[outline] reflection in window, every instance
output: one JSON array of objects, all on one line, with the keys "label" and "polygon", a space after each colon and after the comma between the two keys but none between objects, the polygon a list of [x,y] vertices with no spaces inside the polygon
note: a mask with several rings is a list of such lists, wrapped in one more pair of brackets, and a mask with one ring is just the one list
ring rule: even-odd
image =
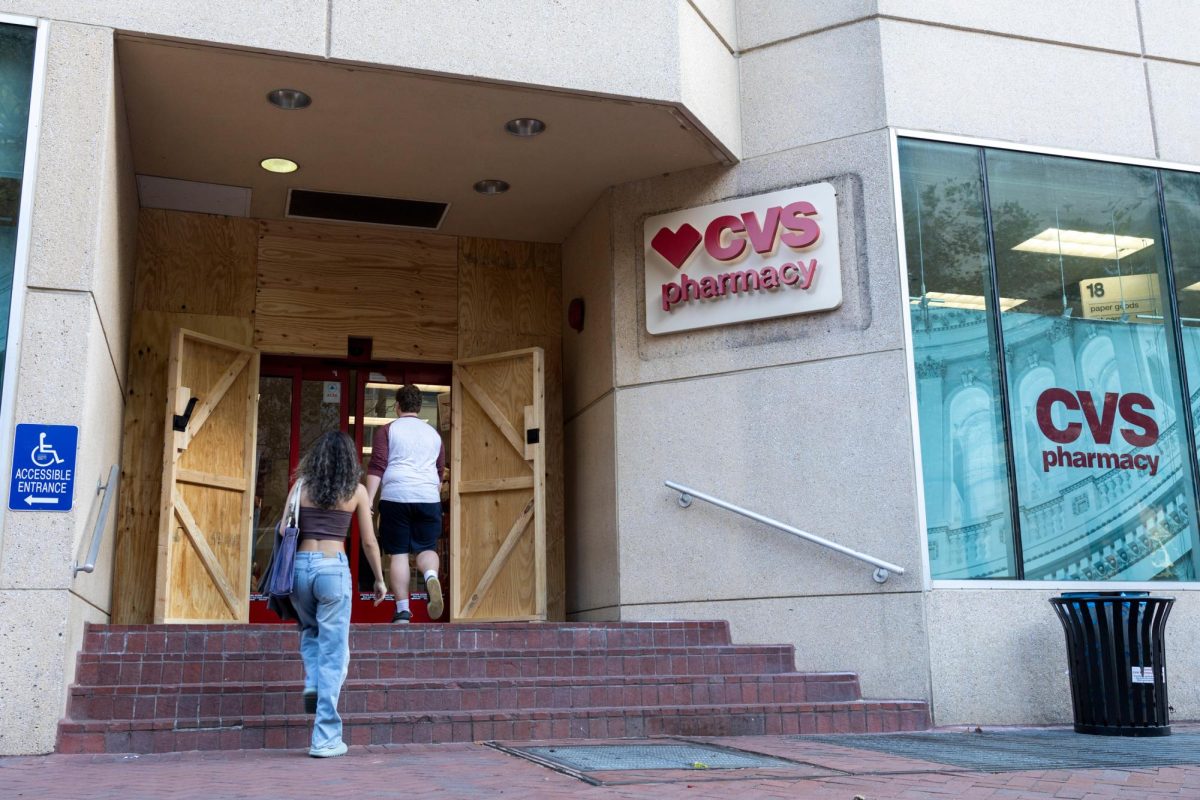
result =
[{"label": "reflection in window", "polygon": [[1006,463],[993,318],[989,313],[986,230],[979,156],[972,150],[935,143],[903,141],[900,148],[912,330],[917,353],[918,398],[931,563],[937,577],[1015,577]]},{"label": "reflection in window", "polygon": [[26,146],[36,29],[31,27],[0,24],[0,385],[3,380],[14,271],[18,220]]},{"label": "reflection in window", "polygon": [[[904,139],[900,145],[901,181],[931,565],[934,578],[989,577],[1070,580],[1189,580],[1194,577],[1197,530],[1190,419],[1181,424],[1185,393],[1175,342],[1182,343],[1195,416],[1200,365],[1200,182],[1196,176],[1123,165]],[[1167,287],[1170,255],[1182,328],[1177,328]],[[1162,180],[1171,238],[1169,251],[1157,201]],[[991,519],[994,541],[970,535]],[[941,301],[949,294],[978,296],[975,303]],[[1017,525],[1009,524],[1010,493],[1016,491]],[[1022,553],[1022,563],[1004,565],[998,554]],[[1012,462],[1007,464],[1004,440],[1010,429]]]}]

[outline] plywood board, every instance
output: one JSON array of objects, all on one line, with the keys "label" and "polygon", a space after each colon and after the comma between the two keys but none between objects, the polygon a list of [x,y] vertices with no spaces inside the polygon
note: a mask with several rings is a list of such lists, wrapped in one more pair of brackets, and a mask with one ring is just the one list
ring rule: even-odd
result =
[{"label": "plywood board", "polygon": [[366,226],[333,225],[290,221],[265,221],[261,223],[256,289],[255,344],[266,352],[311,355],[345,356],[348,336],[373,338],[373,358],[449,362],[457,354],[458,294],[457,239],[433,234],[400,232]]},{"label": "plywood board", "polygon": [[542,389],[542,350],[533,349],[455,362],[452,390],[454,394],[451,458],[451,619],[456,620],[513,620],[546,619],[545,447],[541,435],[544,428],[544,395]]},{"label": "plywood board", "polygon": [[166,401],[167,363],[171,334],[174,329],[184,327],[245,345],[251,344],[253,334],[251,320],[230,317],[143,312],[135,312],[131,329],[128,386],[125,409],[121,480],[118,489],[112,621],[117,624],[143,624],[153,622],[160,497],[162,483],[163,409]]},{"label": "plywood board", "polygon": [[[167,368],[167,395],[164,407],[163,481],[159,507],[159,534],[156,565],[155,622],[246,621],[248,615],[255,421],[258,386],[258,353],[253,349],[182,329],[174,332]],[[187,406],[188,397],[197,401],[183,431],[172,420]],[[178,480],[180,472],[220,476],[221,480],[198,483]]]},{"label": "plywood board", "polygon": [[[561,346],[561,251],[557,245],[465,238],[460,240],[459,317],[459,358],[466,358],[537,346],[544,350],[546,504],[547,618],[561,621],[565,616],[565,518]],[[540,302],[537,310],[533,310],[533,298]]]},{"label": "plywood board", "polygon": [[254,287],[258,242],[257,220],[153,209],[141,209],[139,216],[135,310],[250,317],[255,306]]}]

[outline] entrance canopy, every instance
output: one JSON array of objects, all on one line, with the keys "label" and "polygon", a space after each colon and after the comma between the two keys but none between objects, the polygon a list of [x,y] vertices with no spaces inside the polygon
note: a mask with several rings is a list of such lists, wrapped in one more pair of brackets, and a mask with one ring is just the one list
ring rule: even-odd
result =
[{"label": "entrance canopy", "polygon": [[[125,35],[117,43],[135,170],[139,175],[245,188],[232,207],[214,203],[211,188],[173,184],[142,190],[142,205],[273,219],[284,218],[289,188],[449,203],[439,233],[541,242],[561,242],[605,188],[616,184],[723,161],[712,141],[673,106],[447,78],[352,64],[265,54]],[[268,91],[297,88],[313,98],[307,109],[284,110],[267,102]],[[533,138],[506,133],[505,123],[518,117],[543,120],[547,130]],[[286,157],[300,166],[293,174],[273,174],[259,166],[268,157]],[[512,187],[496,197],[479,194],[473,186],[484,179],[502,179]]]}]

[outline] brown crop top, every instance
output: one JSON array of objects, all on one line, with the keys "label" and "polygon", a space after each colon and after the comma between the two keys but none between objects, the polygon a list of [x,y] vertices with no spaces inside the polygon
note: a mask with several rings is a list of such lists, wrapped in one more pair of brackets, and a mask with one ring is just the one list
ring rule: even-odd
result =
[{"label": "brown crop top", "polygon": [[350,523],[352,512],[335,509],[325,509],[314,507],[301,506],[299,540],[327,540],[342,541],[346,539]]}]

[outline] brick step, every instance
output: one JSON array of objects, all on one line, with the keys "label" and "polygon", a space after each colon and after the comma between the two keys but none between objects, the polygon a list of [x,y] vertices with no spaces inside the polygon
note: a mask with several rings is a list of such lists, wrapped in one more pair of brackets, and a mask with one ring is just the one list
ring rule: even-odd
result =
[{"label": "brick step", "polygon": [[[586,650],[593,649],[623,649],[715,645],[728,645],[731,641],[727,621],[691,621],[687,622],[537,623],[488,623],[443,625],[425,624],[420,625],[358,624],[351,626],[351,651],[441,650],[554,649]],[[83,653],[215,654],[250,651],[257,652],[296,651],[298,636],[294,626],[222,624],[202,625],[150,625],[112,626],[89,624],[85,638]]]},{"label": "brick step", "polygon": [[[461,742],[493,740],[520,741],[579,738],[616,738],[660,735],[713,736],[871,732],[922,730],[930,726],[926,704],[914,701],[857,701],[833,703],[723,704],[697,706],[615,707],[419,713],[345,713],[343,717],[345,739],[350,745]],[[58,753],[141,753],[204,750],[305,748],[309,745],[312,717],[301,714],[201,718],[185,721],[166,718],[148,720],[61,722],[59,729]]]},{"label": "brick step", "polygon": [[[851,701],[860,698],[857,677],[852,673],[790,674],[771,675],[600,677],[383,681],[349,679],[343,687],[339,708],[346,713],[450,711],[491,711],[508,708],[575,708],[635,706],[678,706],[735,703],[785,703]],[[250,682],[224,684],[73,687],[67,711],[68,721],[117,720],[228,718],[255,715],[297,714],[303,711],[301,683]]]},{"label": "brick step", "polygon": [[[790,645],[657,647],[649,650],[617,649],[588,651],[546,650],[514,650],[351,652],[348,679],[486,678],[716,674],[776,674],[794,671],[794,648]],[[297,649],[271,652],[250,651],[195,654],[80,654],[75,681],[82,685],[140,685],[301,681],[303,669]]]}]

